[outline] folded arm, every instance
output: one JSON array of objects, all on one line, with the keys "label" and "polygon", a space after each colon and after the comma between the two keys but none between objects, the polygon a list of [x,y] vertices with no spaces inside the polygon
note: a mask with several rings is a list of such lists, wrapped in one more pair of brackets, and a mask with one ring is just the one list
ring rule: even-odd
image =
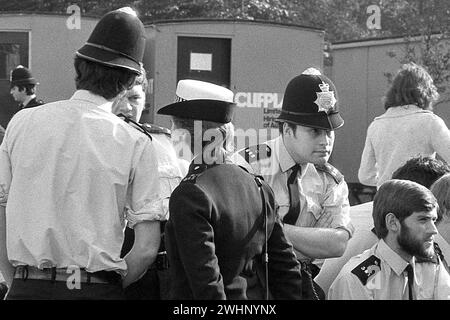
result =
[{"label": "folded arm", "polygon": [[305,227],[301,227],[285,224],[284,229],[287,236],[292,243],[296,251],[298,251],[305,256],[315,259],[335,257],[339,257],[344,253],[349,237],[349,233],[343,229],[319,228]]}]

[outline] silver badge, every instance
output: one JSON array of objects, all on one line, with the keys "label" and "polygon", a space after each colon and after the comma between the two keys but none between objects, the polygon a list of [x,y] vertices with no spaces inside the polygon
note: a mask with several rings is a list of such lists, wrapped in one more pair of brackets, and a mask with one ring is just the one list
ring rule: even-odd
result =
[{"label": "silver badge", "polygon": [[334,92],[333,91],[329,91],[329,84],[322,82],[322,84],[319,84],[319,88],[320,88],[322,92],[316,92],[317,96],[317,99],[313,102],[319,106],[318,111],[325,111],[327,114],[331,109],[332,111],[334,106],[337,101],[334,96]]}]

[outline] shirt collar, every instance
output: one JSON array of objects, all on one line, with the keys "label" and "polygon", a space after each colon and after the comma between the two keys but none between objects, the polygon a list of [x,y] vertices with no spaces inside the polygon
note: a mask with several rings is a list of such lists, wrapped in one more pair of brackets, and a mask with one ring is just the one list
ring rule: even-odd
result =
[{"label": "shirt collar", "polygon": [[104,97],[94,94],[91,92],[87,90],[77,90],[70,99],[71,100],[79,100],[87,102],[100,108],[106,111],[111,112],[112,108],[112,101],[107,101]]},{"label": "shirt collar", "polygon": [[283,173],[292,168],[296,164],[288,152],[284,144],[282,137],[282,135],[281,135],[275,139],[274,147],[279,149],[278,150],[278,158],[281,170]]},{"label": "shirt collar", "polygon": [[376,255],[383,259],[391,268],[398,276],[401,276],[408,264],[410,264],[414,267],[414,256],[410,262],[406,261],[386,244],[384,240],[380,239],[377,246],[376,251]]}]

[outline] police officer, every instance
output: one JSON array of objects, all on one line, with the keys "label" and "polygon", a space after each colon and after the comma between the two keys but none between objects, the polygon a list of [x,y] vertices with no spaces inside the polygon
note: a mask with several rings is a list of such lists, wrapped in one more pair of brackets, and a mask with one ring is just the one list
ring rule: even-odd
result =
[{"label": "police officer", "polygon": [[[154,124],[138,122],[141,116],[145,106],[145,94],[148,84],[145,70],[142,66],[140,75],[136,77],[134,84],[125,94],[114,101],[112,108],[112,112],[122,118],[136,129],[146,133],[155,146],[157,153],[160,188],[165,190],[165,194],[170,195],[186,174],[189,164],[177,157],[176,153],[171,141],[171,130]],[[164,201],[161,210],[161,214],[164,218],[161,222],[161,232],[162,236],[159,251],[156,260],[149,268],[145,275],[125,289],[126,299],[139,300],[154,300],[167,299],[169,295],[169,287],[170,279],[168,273],[167,255],[164,244],[164,231],[165,221],[168,217],[169,213],[168,203],[170,202],[168,196]],[[133,229],[126,227],[125,232],[125,237],[123,246],[121,256],[125,256],[131,249],[134,243],[135,237]]]},{"label": "police officer", "polygon": [[433,300],[450,299],[450,277],[442,261],[439,253],[435,255],[434,242],[434,236],[438,233],[435,224],[438,206],[437,201],[429,189],[413,181],[392,179],[381,185],[374,198],[373,219],[375,230],[379,240],[373,247],[352,258],[345,264],[337,277],[332,284],[328,293],[329,298],[335,300]]},{"label": "police officer", "polygon": [[301,261],[304,278],[308,278],[312,281],[304,281],[304,298],[324,299],[326,294],[311,280],[318,272],[318,266],[312,263],[315,259],[337,257],[343,254],[348,240],[353,234],[349,213],[348,189],[342,174],[328,162],[334,143],[334,130],[345,124],[339,113],[335,86],[330,80],[312,67],[300,75],[295,77],[289,82],[285,91],[281,112],[277,120],[279,122],[280,136],[264,143],[241,150],[234,158],[240,164],[243,157],[256,173],[262,175],[274,191],[276,200],[280,206],[280,215],[284,223],[284,231],[294,247],[297,257]]},{"label": "police officer", "polygon": [[[260,299],[270,296],[276,299],[301,299],[301,278],[300,269],[291,245],[285,237],[276,212],[276,203],[271,189],[265,182],[232,163],[228,156],[229,139],[233,136],[231,121],[234,112],[233,93],[228,89],[208,83],[192,80],[181,80],[177,87],[178,102],[161,108],[157,113],[172,116],[174,130],[185,131],[185,135],[193,139],[188,143],[194,158],[190,166],[188,174],[171,195],[169,204],[170,216],[166,226],[166,247],[168,252],[171,281],[171,299]],[[268,260],[262,261],[268,255]]]},{"label": "police officer", "polygon": [[[158,169],[155,147],[145,134],[132,128],[111,112],[112,100],[126,92],[140,73],[145,45],[145,27],[132,9],[127,7],[109,12],[100,19],[86,43],[76,52],[74,62],[77,90],[70,99],[46,104],[38,108],[21,110],[12,119],[0,153],[0,215],[0,236],[6,235],[6,242],[1,241],[0,254],[7,252],[8,262],[0,255],[0,269],[9,271],[5,278],[11,278],[10,267],[14,266],[12,283],[7,299],[124,299],[123,289],[140,278],[156,258],[160,242],[160,220],[165,219],[161,210],[168,195],[159,188]],[[126,257],[120,257],[125,222],[134,230],[136,240]],[[4,224],[5,217],[4,206],[6,206],[6,228]]]},{"label": "police officer", "polygon": [[10,85],[10,93],[13,97],[19,104],[18,106],[19,110],[25,108],[30,108],[38,106],[45,103],[41,100],[36,98],[36,86],[39,84],[33,76],[30,70],[23,66],[19,65],[11,72]]}]

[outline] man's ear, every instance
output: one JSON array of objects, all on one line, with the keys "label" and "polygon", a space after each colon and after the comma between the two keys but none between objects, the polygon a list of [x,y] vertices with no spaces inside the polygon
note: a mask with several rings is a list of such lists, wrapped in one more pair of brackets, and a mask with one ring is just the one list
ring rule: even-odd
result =
[{"label": "man's ear", "polygon": [[289,123],[284,122],[283,125],[283,135],[286,136],[288,135],[293,136],[294,133],[292,128],[287,124]]},{"label": "man's ear", "polygon": [[386,228],[390,231],[396,233],[400,231],[400,222],[398,218],[391,212],[386,215],[385,220]]}]

